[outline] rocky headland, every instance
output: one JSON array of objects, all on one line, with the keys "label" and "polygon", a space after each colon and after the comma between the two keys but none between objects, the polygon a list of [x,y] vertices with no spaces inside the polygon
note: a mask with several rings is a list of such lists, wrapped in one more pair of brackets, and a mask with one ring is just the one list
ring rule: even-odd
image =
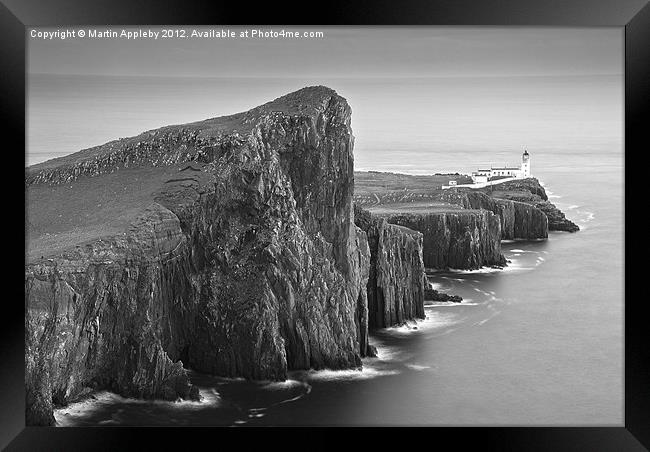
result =
[{"label": "rocky headland", "polygon": [[104,388],[127,397],[199,400],[199,391],[190,381],[187,369],[221,376],[263,380],[285,380],[289,370],[361,368],[361,358],[376,354],[368,339],[369,331],[424,317],[424,300],[460,302],[460,297],[435,292],[427,283],[425,268],[474,269],[507,264],[500,247],[503,239],[544,239],[548,230],[572,230],[574,225],[551,204],[536,179],[500,186],[500,192],[459,189],[441,190],[439,185],[460,175],[410,176],[388,173],[363,173],[355,187],[351,109],[346,100],[327,87],[307,87],[243,113],[157,129],[28,167],[25,178],[28,211],[25,283],[26,425],[54,425],[53,409]]},{"label": "rocky headland", "polygon": [[545,190],[536,178],[528,178],[524,179],[509,181],[491,187],[479,189],[491,197],[500,201],[511,201],[526,204],[539,210],[545,214],[548,219],[548,231],[556,231],[575,232],[579,231],[579,227],[574,223],[566,218],[565,214],[549,201]]},{"label": "rocky headland", "polygon": [[442,189],[448,182],[450,176],[413,176],[390,173],[369,172],[356,174],[355,203],[389,222],[407,227],[423,233],[423,256],[426,269],[460,269],[471,270],[486,266],[499,267],[507,265],[500,246],[502,240],[545,240],[549,231],[578,231],[578,227],[564,216],[562,212],[549,202],[544,189],[536,178],[530,178],[507,182],[481,189],[462,187]]},{"label": "rocky headland", "polygon": [[[106,388],[125,396],[169,399],[199,397],[188,377],[186,368],[223,376],[283,380],[290,369],[359,368],[362,357],[374,353],[368,342],[368,302],[371,253],[366,232],[355,225],[352,200],[354,185],[351,109],[345,100],[327,87],[309,87],[236,115],[150,131],[130,139],[120,140],[27,168],[26,181],[29,210],[25,297],[27,425],[53,425],[53,404],[66,404],[90,389]],[[386,225],[372,230],[371,239],[381,256],[373,270],[374,286],[386,294],[408,280],[418,285],[411,292],[384,296],[386,317],[371,315],[373,324],[392,323],[411,316],[421,316],[423,269],[421,261],[421,235]],[[395,257],[393,251],[405,245],[409,252]],[[374,289],[372,306],[379,306]]]}]

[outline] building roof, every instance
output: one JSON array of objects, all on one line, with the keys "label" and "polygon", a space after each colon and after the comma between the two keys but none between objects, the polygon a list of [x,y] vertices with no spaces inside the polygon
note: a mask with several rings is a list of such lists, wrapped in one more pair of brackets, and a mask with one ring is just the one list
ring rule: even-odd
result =
[{"label": "building roof", "polygon": [[518,167],[493,167],[492,170],[519,170],[522,168]]}]

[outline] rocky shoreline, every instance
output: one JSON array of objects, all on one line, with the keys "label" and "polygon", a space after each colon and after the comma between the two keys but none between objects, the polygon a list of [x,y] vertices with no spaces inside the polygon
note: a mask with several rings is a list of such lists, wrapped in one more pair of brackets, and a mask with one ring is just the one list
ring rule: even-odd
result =
[{"label": "rocky shoreline", "polygon": [[566,218],[565,214],[549,201],[546,192],[537,179],[533,178],[505,182],[489,188],[479,189],[484,193],[488,194],[496,199],[500,202],[509,201],[525,204],[541,211],[547,218],[549,231],[556,231],[575,232],[579,231],[579,227],[574,223]]},{"label": "rocky shoreline", "polygon": [[[227,377],[284,380],[290,370],[361,368],[363,357],[377,354],[368,339],[370,331],[424,318],[424,300],[460,302],[460,297],[439,293],[428,286],[425,268],[475,269],[508,264],[501,252],[501,239],[546,239],[549,230],[570,230],[572,223],[550,203],[535,178],[505,189],[502,195],[456,189],[408,198],[438,203],[436,208],[408,205],[383,211],[356,201],[380,197],[355,197],[351,109],[346,100],[327,87],[308,87],[243,113],[177,126],[170,126],[102,145],[27,168],[26,187],[44,205],[58,203],[67,196],[91,197],[110,176],[119,189],[152,192],[125,208],[118,196],[106,217],[127,211],[128,227],[107,232],[89,220],[101,205],[96,200],[70,210],[70,221],[57,220],[55,235],[84,237],[55,250],[43,245],[25,266],[26,425],[54,425],[53,407],[74,401],[94,390],[106,389],[126,397],[198,400],[198,389],[189,380],[187,369]],[[48,218],[30,221],[29,241],[49,234],[54,222]]]},{"label": "rocky shoreline", "polygon": [[436,290],[431,288],[426,288],[424,297],[425,301],[444,302],[449,302],[458,303],[462,302],[463,298],[457,295],[450,295]]},{"label": "rocky shoreline", "polygon": [[[508,265],[501,251],[501,240],[547,240],[549,231],[577,232],[579,228],[548,200],[545,190],[535,177],[520,180],[501,183],[490,188],[474,189],[470,188],[428,189],[420,192],[414,188],[391,192],[384,196],[375,195],[371,197],[365,194],[355,195],[355,199],[359,206],[388,221],[423,233],[425,268],[473,270],[483,267],[502,267]],[[373,172],[373,179],[376,184],[381,183],[382,177],[393,178],[394,174]],[[400,181],[403,186],[409,183]]]}]

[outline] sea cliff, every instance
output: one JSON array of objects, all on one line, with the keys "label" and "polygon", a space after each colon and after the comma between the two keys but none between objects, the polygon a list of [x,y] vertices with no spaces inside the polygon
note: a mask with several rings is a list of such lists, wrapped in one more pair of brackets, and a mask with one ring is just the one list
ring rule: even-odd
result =
[{"label": "sea cliff", "polygon": [[390,223],[407,227],[423,234],[423,258],[425,267],[441,269],[453,268],[458,269],[476,269],[486,266],[502,266],[507,263],[501,252],[501,225],[499,216],[488,210],[479,210],[459,209],[459,210],[443,212],[384,214],[380,215]]},{"label": "sea cliff", "polygon": [[427,283],[423,258],[423,234],[402,226],[388,223],[385,219],[373,217],[369,212],[355,206],[355,222],[367,235],[371,257],[367,289],[368,295],[369,327],[388,327],[402,324],[409,320],[421,319],[425,318],[424,309],[424,293]]},{"label": "sea cliff", "polygon": [[93,239],[27,264],[25,277],[27,425],[52,425],[52,403],[69,403],[89,388],[107,388],[129,397],[198,398],[198,391],[190,384],[185,368],[226,376],[283,380],[290,369],[361,367],[361,357],[369,354],[367,283],[370,271],[370,250],[365,232],[355,226],[352,206],[353,178],[353,137],[350,125],[351,109],[344,99],[326,87],[309,87],[244,113],[182,126],[172,126],[104,145],[30,168],[26,176],[26,187],[72,184],[86,178],[96,178],[128,168],[180,165],[177,176],[170,178],[152,194],[152,202],[122,233]]},{"label": "sea cliff", "polygon": [[564,213],[548,200],[548,197],[544,188],[537,178],[527,178],[525,179],[509,181],[487,188],[480,189],[481,191],[498,200],[507,200],[519,202],[530,205],[543,212],[548,220],[548,231],[558,231],[575,232],[579,231],[579,227],[567,218]]},{"label": "sea cliff", "polygon": [[439,196],[440,200],[461,206],[466,209],[483,209],[488,210],[500,216],[501,222],[501,240],[512,240],[517,239],[526,240],[543,239],[548,237],[548,221],[544,212],[533,205],[522,202],[492,197],[489,191],[485,192],[466,188],[454,188],[443,191]]}]

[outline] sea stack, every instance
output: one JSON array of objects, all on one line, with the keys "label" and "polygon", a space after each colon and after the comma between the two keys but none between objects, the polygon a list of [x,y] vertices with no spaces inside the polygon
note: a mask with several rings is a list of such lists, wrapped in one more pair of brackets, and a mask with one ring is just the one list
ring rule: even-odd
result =
[{"label": "sea stack", "polygon": [[355,205],[355,222],[367,235],[371,257],[368,285],[369,327],[389,327],[403,324],[409,320],[424,319],[424,298],[425,288],[428,287],[423,258],[423,237],[421,233],[405,227],[389,223],[383,218],[374,217],[371,213]]}]

